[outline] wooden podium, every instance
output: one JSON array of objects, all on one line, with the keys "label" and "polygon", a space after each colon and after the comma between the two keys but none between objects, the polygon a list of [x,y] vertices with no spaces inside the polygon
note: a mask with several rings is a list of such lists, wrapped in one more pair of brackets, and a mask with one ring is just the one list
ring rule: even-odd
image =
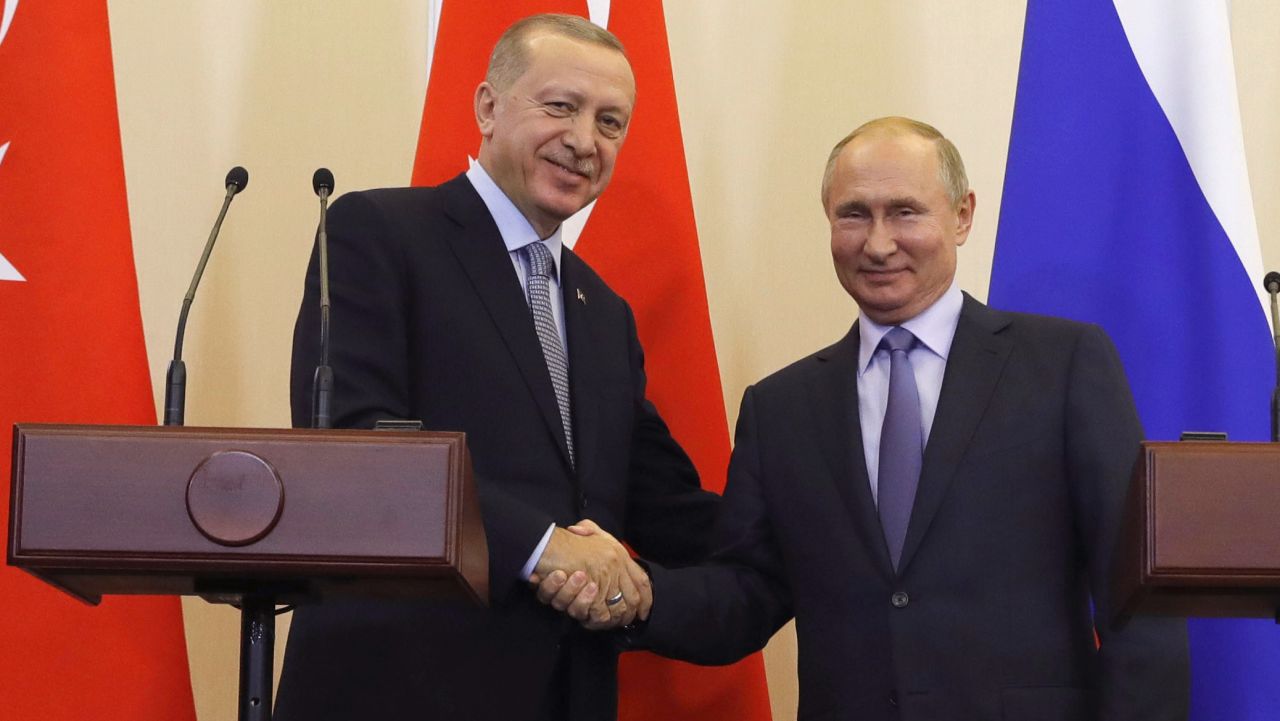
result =
[{"label": "wooden podium", "polygon": [[1280,443],[1177,442],[1144,442],[1135,468],[1116,556],[1113,584],[1113,608],[1119,623],[1136,613],[1210,617],[1276,617],[1280,606]]},{"label": "wooden podium", "polygon": [[275,604],[308,603],[335,596],[407,596],[456,597],[477,603],[488,602],[488,553],[465,440],[461,433],[324,430],[275,430],[162,427],[15,425],[8,562],[93,605],[105,594],[197,595],[213,602],[237,604],[242,610],[241,719],[270,719]]}]

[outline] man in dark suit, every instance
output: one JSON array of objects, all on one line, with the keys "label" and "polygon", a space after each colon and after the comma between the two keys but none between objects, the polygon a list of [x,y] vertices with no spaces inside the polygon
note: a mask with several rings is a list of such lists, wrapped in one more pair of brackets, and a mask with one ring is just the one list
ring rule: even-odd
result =
[{"label": "man in dark suit", "polygon": [[[537,16],[517,23],[500,39],[474,101],[482,144],[471,170],[438,187],[375,190],[344,195],[329,214],[335,426],[370,427],[379,419],[421,419],[426,428],[466,432],[490,551],[490,601],[487,610],[458,602],[331,602],[296,610],[281,679],[277,717],[283,720],[366,719],[608,719],[616,716],[616,648],[607,637],[595,635],[537,602],[527,580],[554,571],[587,587],[588,616],[598,623],[626,623],[648,614],[649,579],[610,532],[661,563],[686,564],[704,557],[718,496],[701,491],[694,469],[645,395],[643,359],[631,310],[586,264],[560,242],[560,223],[596,198],[608,182],[635,104],[634,78],[622,47],[614,36],[576,16]],[[313,256],[294,340],[292,399],[294,424],[307,425],[318,345],[317,262]],[[562,528],[586,517],[605,531],[585,538]]]},{"label": "man in dark suit", "polygon": [[[1142,433],[1120,361],[1104,331],[1088,324],[993,310],[961,293],[955,283],[956,251],[970,233],[975,201],[956,148],[932,127],[900,117],[866,123],[834,148],[822,185],[837,275],[862,312],[846,338],[766,378],[745,392],[712,565],[672,571],[653,565],[654,608],[639,642],[666,655],[701,663],[726,663],[762,647],[785,620],[797,619],[801,719],[1022,719],[1037,721],[1100,719],[1178,719],[1186,716],[1188,669],[1185,629],[1181,620],[1136,619],[1120,630],[1109,625],[1108,575],[1124,497]],[[580,579],[546,580],[540,595],[579,617],[584,609],[574,598]]]}]

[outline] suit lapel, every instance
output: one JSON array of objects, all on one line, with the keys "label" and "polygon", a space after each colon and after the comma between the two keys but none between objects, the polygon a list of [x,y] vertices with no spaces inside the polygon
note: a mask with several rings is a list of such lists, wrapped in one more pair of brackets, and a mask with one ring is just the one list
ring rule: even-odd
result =
[{"label": "suit lapel", "polygon": [[981,419],[987,410],[1012,347],[1009,341],[997,333],[1009,324],[1008,317],[979,303],[966,294],[955,336],[949,353],[937,410],[924,456],[921,474],[899,568],[906,568],[926,533],[945,496],[955,471],[963,457]]},{"label": "suit lapel", "polygon": [[857,386],[859,331],[857,322],[843,340],[815,354],[818,360],[809,385],[810,402],[816,427],[813,432],[820,441],[824,455],[838,490],[855,521],[854,526],[869,552],[883,571],[892,576],[892,565],[869,484],[860,426]]},{"label": "suit lapel", "polygon": [[542,416],[560,449],[564,462],[568,465],[568,453],[554,390],[542,351],[534,329],[530,309],[521,291],[521,285],[496,225],[483,201],[465,177],[459,176],[440,187],[446,198],[446,213],[464,232],[448,234],[447,238],[453,252],[459,261],[511,353]]}]

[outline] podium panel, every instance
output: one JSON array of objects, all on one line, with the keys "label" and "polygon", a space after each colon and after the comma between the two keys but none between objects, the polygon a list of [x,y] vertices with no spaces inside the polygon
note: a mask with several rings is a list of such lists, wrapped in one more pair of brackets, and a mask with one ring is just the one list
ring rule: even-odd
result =
[{"label": "podium panel", "polygon": [[8,561],[92,604],[105,594],[195,594],[216,601],[233,601],[246,595],[268,595],[283,603],[334,596],[461,596],[485,603],[488,594],[487,549],[464,436],[459,433],[39,425],[15,425]]},{"label": "podium panel", "polygon": [[1183,442],[1144,442],[1136,465],[1125,512],[1122,535],[1117,550],[1113,588],[1113,607],[1122,619],[1136,613],[1215,617],[1275,617],[1280,605],[1280,443]]}]

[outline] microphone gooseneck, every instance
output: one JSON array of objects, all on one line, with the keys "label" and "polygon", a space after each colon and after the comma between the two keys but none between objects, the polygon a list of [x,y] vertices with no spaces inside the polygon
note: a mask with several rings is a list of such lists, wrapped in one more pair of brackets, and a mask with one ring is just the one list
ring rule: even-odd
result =
[{"label": "microphone gooseneck", "polygon": [[180,426],[184,424],[186,371],[182,356],[183,344],[187,320],[194,297],[232,199],[248,185],[248,173],[242,166],[235,166],[227,173],[224,183],[226,193],[219,213],[211,230],[187,292],[184,297],[176,330],[173,357],[169,364],[166,376],[166,389],[164,407],[164,426]]},{"label": "microphone gooseneck", "polygon": [[1276,385],[1273,391],[1271,403],[1271,442],[1280,441],[1280,305],[1278,305],[1278,295],[1280,295],[1280,272],[1271,271],[1266,274],[1263,280],[1263,286],[1270,296],[1271,320],[1273,331],[1273,338],[1276,349]]},{"label": "microphone gooseneck", "polygon": [[332,428],[331,400],[333,383],[332,369],[329,365],[329,318],[330,312],[328,256],[327,247],[327,212],[328,200],[334,187],[333,173],[326,168],[318,168],[313,175],[312,182],[313,190],[320,199],[320,215],[317,232],[320,281],[320,360],[315,372],[313,387],[312,428]]}]

